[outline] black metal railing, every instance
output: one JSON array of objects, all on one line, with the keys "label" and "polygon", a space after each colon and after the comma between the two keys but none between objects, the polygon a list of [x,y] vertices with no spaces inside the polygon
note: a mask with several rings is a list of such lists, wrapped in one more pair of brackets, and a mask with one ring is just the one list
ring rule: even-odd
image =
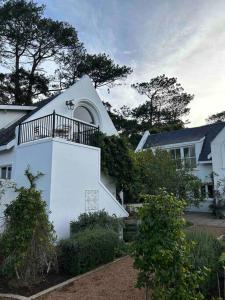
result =
[{"label": "black metal railing", "polygon": [[53,113],[30,121],[19,124],[18,137],[18,144],[24,143],[32,141],[49,137],[59,137],[70,141],[87,145],[95,145],[96,143],[97,136],[99,132],[99,127],[60,115],[53,112]]}]

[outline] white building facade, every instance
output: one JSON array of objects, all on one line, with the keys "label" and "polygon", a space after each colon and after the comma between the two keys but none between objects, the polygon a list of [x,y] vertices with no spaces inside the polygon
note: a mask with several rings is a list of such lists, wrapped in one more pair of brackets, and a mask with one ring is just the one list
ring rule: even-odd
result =
[{"label": "white building facade", "polygon": [[[54,225],[58,238],[68,237],[70,230],[70,222],[78,217],[81,213],[98,211],[103,209],[112,215],[123,218],[129,215],[116,198],[116,187],[112,179],[101,173],[101,165],[100,161],[101,149],[92,145],[98,131],[111,135],[118,134],[102,102],[92,84],[88,76],[84,76],[75,84],[60,94],[50,98],[28,107],[22,106],[0,105],[0,179],[15,182],[17,186],[29,186],[24,173],[28,166],[34,174],[41,171],[44,175],[37,181],[37,188],[42,191],[42,197],[47,202],[48,210],[51,212],[49,216]],[[2,213],[5,204],[10,202],[17,195],[11,190],[7,190],[3,197],[0,213]]]},{"label": "white building facade", "polygon": [[157,148],[166,150],[170,152],[173,159],[178,162],[186,164],[192,169],[192,173],[202,180],[202,192],[205,196],[205,201],[201,204],[199,208],[195,207],[188,208],[192,211],[209,212],[209,206],[212,202],[213,193],[213,189],[218,187],[219,182],[223,182],[225,179],[225,123],[221,122],[199,127],[191,128],[187,128],[170,132],[166,132],[157,134],[151,134],[147,131],[145,132],[136,149],[136,151],[141,151],[149,149],[155,150]]}]

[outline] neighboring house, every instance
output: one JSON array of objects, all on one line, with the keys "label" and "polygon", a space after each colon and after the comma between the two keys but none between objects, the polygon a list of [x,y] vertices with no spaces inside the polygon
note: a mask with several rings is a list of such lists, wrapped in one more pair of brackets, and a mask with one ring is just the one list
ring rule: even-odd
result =
[{"label": "neighboring house", "polygon": [[[208,211],[208,205],[212,202],[213,190],[213,186],[217,186],[219,180],[225,180],[225,123],[221,122],[212,124],[199,127],[183,129],[169,132],[165,132],[157,134],[151,134],[147,131],[145,132],[136,149],[136,152],[148,149],[152,149],[153,150],[157,148],[164,149],[170,151],[172,158],[177,161],[178,164],[183,163],[192,168],[193,174],[200,178],[203,183],[202,191],[206,196],[206,201],[198,208],[191,207],[191,210],[202,211]],[[216,174],[212,180],[212,174]]]},{"label": "neighboring house", "polygon": [[[0,105],[0,180],[11,180],[19,186],[27,186],[28,182],[24,174],[25,169],[29,166],[34,175],[38,170],[44,174],[37,182],[37,188],[42,191],[43,198],[47,203],[50,214],[50,219],[54,224],[56,232],[59,238],[68,237],[70,228],[70,221],[75,219],[82,213],[105,209],[110,215],[114,214],[119,217],[125,217],[129,215],[121,204],[116,200],[116,188],[113,180],[101,174],[100,163],[100,149],[91,145],[98,131],[111,135],[118,134],[89,77],[85,75],[76,83],[60,94],[34,104],[33,106]],[[2,200],[5,205],[15,198],[15,192],[7,190]]]}]

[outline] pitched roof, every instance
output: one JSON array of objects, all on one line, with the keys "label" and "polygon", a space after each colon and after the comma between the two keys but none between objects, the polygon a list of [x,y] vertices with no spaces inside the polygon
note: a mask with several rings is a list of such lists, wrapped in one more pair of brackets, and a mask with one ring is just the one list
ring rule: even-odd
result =
[{"label": "pitched roof", "polygon": [[10,125],[10,126],[6,128],[0,129],[0,146],[2,146],[6,145],[15,138],[15,130],[18,125],[23,122],[38,111],[58,96],[60,94],[56,94],[56,95],[50,97],[44,100],[35,103],[36,108],[25,115],[18,120],[14,123]]},{"label": "pitched roof", "polygon": [[169,132],[165,132],[157,134],[151,134],[149,135],[143,148],[145,149],[147,148],[172,144],[187,142],[197,141],[203,138],[205,138],[199,158],[200,161],[205,161],[209,160],[208,155],[211,151],[211,142],[216,136],[225,126],[225,122],[220,122],[216,123],[193,128],[187,128],[173,131]]}]

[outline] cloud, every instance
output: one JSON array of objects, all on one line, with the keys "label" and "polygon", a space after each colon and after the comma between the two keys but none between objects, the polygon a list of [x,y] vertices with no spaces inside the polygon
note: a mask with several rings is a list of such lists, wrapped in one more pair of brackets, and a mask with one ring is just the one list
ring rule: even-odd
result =
[{"label": "cloud", "polygon": [[[187,92],[196,95],[191,105],[191,113],[189,117],[192,125],[202,125],[208,115],[225,109],[225,103],[223,98],[225,93],[225,0],[172,0],[168,1],[164,0],[110,0],[106,1],[102,0],[47,0],[47,15],[66,21],[74,25],[78,31],[79,37],[91,53],[106,52],[118,63],[130,65],[135,71],[127,80],[125,85],[113,88],[108,95],[106,89],[99,90],[104,100],[110,100],[113,106],[118,107],[125,104],[134,106],[144,101],[143,97],[139,96],[130,86],[132,82],[145,81],[153,77],[164,73],[168,76],[176,76]],[[46,2],[43,0],[39,3]]]}]

